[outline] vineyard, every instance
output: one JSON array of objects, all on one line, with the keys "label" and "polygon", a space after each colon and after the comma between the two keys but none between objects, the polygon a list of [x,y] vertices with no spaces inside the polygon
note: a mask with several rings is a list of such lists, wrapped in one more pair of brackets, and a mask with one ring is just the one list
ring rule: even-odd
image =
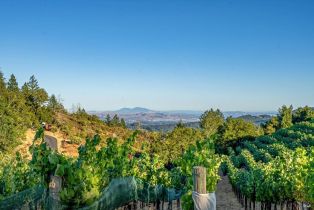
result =
[{"label": "vineyard", "polygon": [[[220,159],[214,152],[213,142],[209,140],[198,141],[196,145],[192,146],[179,157],[170,165],[162,162],[157,155],[136,151],[133,146],[136,138],[136,132],[122,144],[118,144],[117,139],[111,138],[107,139],[105,147],[100,146],[101,139],[97,134],[91,139],[86,139],[86,143],[78,148],[79,158],[69,158],[50,149],[44,141],[44,133],[41,128],[37,133],[33,144],[30,149],[32,156],[31,161],[23,160],[18,153],[16,158],[4,162],[13,164],[2,164],[0,170],[0,205],[1,209],[17,208],[25,201],[24,197],[14,196],[32,189],[39,189],[43,191],[42,185],[47,193],[51,177],[60,177],[62,181],[60,196],[60,209],[87,208],[93,208],[100,205],[105,209],[114,209],[128,204],[135,201],[139,201],[144,204],[151,203],[155,205],[181,198],[182,205],[186,209],[193,208],[191,193],[192,187],[192,168],[196,165],[201,165],[207,167],[207,189],[212,192],[215,188],[219,178],[218,174]],[[41,206],[49,209],[56,203],[50,198],[41,198]],[[36,197],[40,193],[33,192]],[[116,191],[111,191],[115,187]]]},{"label": "vineyard", "polygon": [[[256,125],[245,120],[231,117],[225,118],[219,110],[209,109],[200,118],[200,128],[190,128],[179,122],[174,129],[166,133],[151,132],[140,129],[135,131],[125,128],[123,121],[116,117],[105,122],[79,108],[76,113],[69,113],[52,97],[47,106],[44,100],[32,108],[43,108],[36,111],[44,114],[37,119],[30,116],[30,124],[35,127],[45,116],[51,122],[53,129],[61,135],[60,143],[75,149],[75,155],[69,155],[64,147],[62,153],[52,146],[58,144],[49,144],[43,128],[38,129],[34,138],[29,140],[27,147],[14,154],[26,128],[30,129],[30,125],[24,125],[20,128],[14,124],[20,124],[20,116],[15,107],[10,107],[13,103],[12,98],[16,95],[27,101],[30,97],[23,98],[25,93],[17,91],[15,92],[5,91],[6,97],[0,96],[6,118],[1,118],[0,129],[0,209],[116,209],[120,208],[133,209],[142,209],[148,206],[157,209],[171,209],[173,201],[185,210],[195,209],[192,197],[195,187],[195,173],[191,172],[199,165],[206,174],[206,186],[204,192],[215,192],[221,174],[226,175],[222,178],[232,196],[236,195],[235,202],[247,209],[261,210],[282,209],[293,210],[314,208],[314,110],[309,107],[301,107],[294,111],[292,106],[279,108],[278,114],[262,125]],[[36,80],[32,77],[29,86],[36,86]],[[41,94],[34,92],[34,97]],[[19,105],[23,108],[24,102]],[[82,140],[83,135],[86,139]]]},{"label": "vineyard", "polygon": [[241,143],[235,149],[229,148],[229,156],[226,161],[222,166],[223,171],[228,174],[230,181],[237,196],[246,209],[256,209],[258,202],[260,209],[305,209],[314,203],[314,121],[309,122],[303,122],[295,125],[287,129],[281,129],[272,135],[259,137],[252,141],[246,141]]}]

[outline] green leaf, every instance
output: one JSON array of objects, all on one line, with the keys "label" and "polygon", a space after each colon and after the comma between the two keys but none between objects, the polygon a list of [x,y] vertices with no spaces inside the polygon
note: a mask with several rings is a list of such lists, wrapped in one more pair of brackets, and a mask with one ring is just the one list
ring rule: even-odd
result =
[{"label": "green leaf", "polygon": [[64,174],[64,166],[59,164],[58,163],[56,170],[55,171],[55,175],[59,176],[63,176]]},{"label": "green leaf", "polygon": [[48,158],[49,162],[49,163],[54,165],[58,164],[59,160],[57,156],[58,155],[53,154],[49,154]]}]

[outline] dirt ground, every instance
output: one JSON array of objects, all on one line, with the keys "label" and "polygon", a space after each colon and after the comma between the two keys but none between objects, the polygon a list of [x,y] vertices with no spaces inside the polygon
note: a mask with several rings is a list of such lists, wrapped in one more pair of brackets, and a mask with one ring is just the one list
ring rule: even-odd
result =
[{"label": "dirt ground", "polygon": [[[78,152],[77,151],[78,145],[73,144],[69,144],[67,140],[66,142],[62,134],[58,133],[54,133],[49,131],[45,131],[45,140],[50,147],[53,148],[58,148],[58,151],[66,155],[67,156],[73,157],[77,157],[78,156]],[[18,146],[15,150],[15,152],[20,152],[23,156],[24,157],[30,159],[31,155],[29,151],[29,147],[32,145],[34,137],[36,132],[34,130],[28,129],[26,133],[25,138],[22,142],[22,144]]]},{"label": "dirt ground", "polygon": [[217,186],[216,195],[216,206],[217,210],[244,210],[244,209],[238,201],[234,193],[233,193],[231,185],[227,176],[221,176],[221,180],[219,182]]}]

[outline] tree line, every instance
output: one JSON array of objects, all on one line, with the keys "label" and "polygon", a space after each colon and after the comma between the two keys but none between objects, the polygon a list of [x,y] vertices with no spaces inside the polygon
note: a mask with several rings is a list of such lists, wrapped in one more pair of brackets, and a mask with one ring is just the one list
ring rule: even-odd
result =
[{"label": "tree line", "polygon": [[27,128],[38,127],[41,122],[45,122],[52,123],[56,111],[64,110],[64,107],[54,94],[49,96],[46,90],[42,88],[41,89],[35,76],[31,76],[28,82],[25,82],[20,88],[14,74],[11,75],[8,80],[5,79],[3,73],[0,71],[0,151],[6,151],[13,148],[19,144],[19,140],[23,137]]}]

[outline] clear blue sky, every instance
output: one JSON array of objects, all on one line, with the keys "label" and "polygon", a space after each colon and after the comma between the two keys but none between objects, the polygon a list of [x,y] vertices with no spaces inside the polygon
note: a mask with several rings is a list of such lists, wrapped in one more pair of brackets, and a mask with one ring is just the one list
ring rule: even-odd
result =
[{"label": "clear blue sky", "polygon": [[89,1],[71,0],[32,1],[0,0],[0,67],[7,78],[13,72],[21,85],[34,73],[41,85],[50,93],[60,94],[67,108],[79,103],[89,110],[110,110],[126,107],[140,106],[160,110],[188,109],[201,110],[211,107],[227,110],[262,111],[275,110],[283,104],[291,104],[295,106],[308,105],[314,106],[314,0],[285,0],[281,1],[269,0],[226,1],[222,0],[211,1],[189,0],[133,0]]}]

